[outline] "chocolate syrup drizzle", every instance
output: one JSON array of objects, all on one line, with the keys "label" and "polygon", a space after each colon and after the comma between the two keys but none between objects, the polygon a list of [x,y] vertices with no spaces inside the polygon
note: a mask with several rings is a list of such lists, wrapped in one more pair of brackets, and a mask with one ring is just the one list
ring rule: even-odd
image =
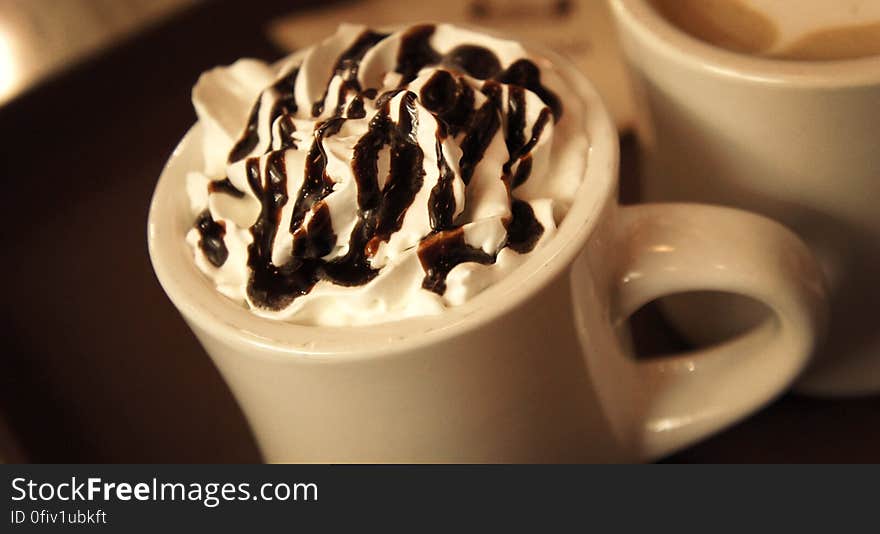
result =
[{"label": "chocolate syrup drizzle", "polygon": [[460,77],[454,77],[449,71],[439,70],[423,85],[419,95],[420,101],[424,107],[435,114],[449,135],[455,136],[467,126],[474,114],[474,90]]},{"label": "chocolate syrup drizzle", "polygon": [[[272,145],[272,137],[271,126],[279,116],[283,115],[287,118],[292,118],[298,109],[294,95],[294,88],[299,72],[298,66],[282,77],[266,91],[274,92],[277,96],[271,112],[269,121],[270,131],[267,147],[267,151]],[[258,129],[260,108],[265,90],[257,99],[250,113],[244,133],[231,150],[228,159],[228,163],[234,163],[243,159],[252,153],[260,141]],[[294,146],[292,135],[296,128],[291,120],[281,121],[282,145]]]},{"label": "chocolate syrup drizzle", "polygon": [[465,262],[474,262],[482,264],[491,264],[495,262],[495,257],[478,248],[468,245],[465,241],[463,228],[459,228],[434,234],[423,240],[419,246],[418,253],[420,261],[426,273],[422,284],[423,288],[441,295],[445,292],[447,275],[455,266]]},{"label": "chocolate syrup drizzle", "polygon": [[525,59],[519,59],[512,64],[506,69],[493,78],[504,84],[526,88],[537,95],[551,110],[556,121],[558,121],[561,117],[563,109],[558,97],[551,91],[542,85],[540,78],[540,69],[532,61]]},{"label": "chocolate syrup drizzle", "polygon": [[227,177],[222,180],[216,180],[209,182],[208,187],[209,193],[220,193],[229,195],[235,198],[242,198],[246,195],[244,192],[239,190],[233,185],[228,177]]},{"label": "chocolate syrup drizzle", "polygon": [[482,106],[470,117],[464,138],[461,144],[462,156],[459,163],[461,175],[465,185],[469,184],[477,164],[482,160],[485,152],[501,125],[500,105],[501,87],[495,81],[487,80],[483,85],[481,92],[488,97]]},{"label": "chocolate syrup drizzle", "polygon": [[205,209],[198,217],[195,224],[200,236],[198,245],[210,263],[217,267],[221,267],[225,262],[228,257],[228,251],[223,238],[226,232],[225,225],[222,221],[215,222],[212,217],[209,210]]},{"label": "chocolate syrup drizzle", "polygon": [[231,150],[228,159],[228,163],[234,163],[244,158],[254,150],[259,141],[258,128],[258,122],[262,99],[262,95],[257,99],[251,110],[244,133]]},{"label": "chocolate syrup drizzle", "polygon": [[432,189],[429,198],[429,216],[432,230],[437,232],[452,228],[455,205],[453,182],[455,176],[448,163],[443,152],[440,135],[439,134],[435,147],[439,173],[438,181]]},{"label": "chocolate syrup drizzle", "polygon": [[[252,108],[243,133],[228,155],[230,164],[244,159],[249,188],[261,205],[260,214],[250,230],[254,239],[248,249],[249,281],[247,291],[254,305],[279,310],[310,291],[320,279],[344,286],[364,285],[378,274],[368,260],[398,231],[424,180],[424,155],[416,137],[418,122],[416,99],[438,119],[436,154],[439,176],[430,194],[428,207],[432,233],[420,241],[417,254],[425,272],[422,287],[442,295],[445,291],[447,274],[457,265],[466,262],[493,264],[495,256],[465,243],[464,228],[455,224],[454,174],[441,147],[445,137],[462,135],[459,167],[464,184],[469,184],[477,165],[502,124],[502,84],[509,84],[505,140],[509,154],[502,176],[511,191],[527,179],[531,168],[531,153],[549,119],[558,120],[563,110],[557,96],[541,84],[538,66],[524,58],[504,69],[493,51],[477,45],[460,45],[442,56],[430,44],[436,27],[424,24],[408,29],[402,37],[394,70],[402,76],[397,89],[380,94],[373,88],[362,89],[356,77],[364,54],[389,35],[365,30],[337,59],[322,98],[311,105],[312,117],[323,114],[331,81],[338,76],[341,80],[333,116],[316,124],[305,163],[304,183],[293,200],[288,198],[285,150],[296,147],[294,118],[297,108],[293,90],[300,69],[295,67],[262,93]],[[347,119],[365,118],[364,100],[373,100],[377,110],[366,131],[355,144],[352,167],[357,187],[358,217],[344,256],[330,260],[323,259],[338,245],[326,199],[335,184],[326,171],[327,158],[322,141],[338,133]],[[520,254],[531,251],[544,231],[529,204],[511,196],[511,217],[506,222],[508,235],[505,245]],[[214,222],[206,209],[195,223],[201,236],[199,246],[213,265],[221,266],[227,258],[223,222]],[[281,220],[281,210],[290,199],[294,204],[289,229],[294,238],[290,257],[279,266],[272,262],[273,245]],[[525,88],[537,95],[549,107],[542,110],[526,140]],[[258,130],[260,110],[267,90],[274,101],[269,116],[269,139],[261,139]],[[441,65],[417,94],[405,88],[425,66]],[[209,191],[240,197],[244,195],[227,178],[209,183]],[[378,157],[386,146],[390,152],[390,171],[384,187],[379,188]],[[464,78],[464,74],[484,81],[480,91],[488,98],[475,110],[475,92]],[[390,120],[390,103],[401,91],[398,122]],[[279,139],[273,151],[273,128],[276,123]],[[254,153],[262,141],[266,146],[263,156]]]},{"label": "chocolate syrup drizzle", "polygon": [[[354,42],[338,57],[322,97],[313,104],[311,112],[313,117],[318,117],[323,112],[331,81],[337,76],[341,79],[338,94],[337,104],[334,115],[338,116],[342,115],[346,97],[351,92],[359,93],[361,89],[357,76],[360,63],[364,55],[374,46],[389,35],[366,30],[359,35]],[[359,114],[358,109],[363,112],[363,103],[361,99],[359,106],[355,106],[355,113]],[[359,116],[347,115],[352,118],[364,118],[365,112]]]},{"label": "chocolate syrup drizzle", "polygon": [[436,27],[432,25],[427,24],[410,27],[402,37],[397,57],[397,64],[394,71],[401,74],[402,78],[399,85],[405,85],[415,79],[419,71],[426,66],[440,63],[443,57],[431,46],[430,41]]},{"label": "chocolate syrup drizzle", "polygon": [[488,79],[497,75],[501,70],[501,65],[496,55],[492,52],[484,47],[473,45],[460,45],[448,52],[443,58],[443,64],[453,69],[463,71],[472,76],[479,79]]},{"label": "chocolate syrup drizzle", "polygon": [[[545,108],[541,110],[537,119],[533,125],[530,139],[526,142],[524,135],[526,122],[525,113],[525,90],[518,86],[510,86],[508,93],[508,112],[507,117],[508,123],[505,140],[510,157],[503,167],[504,172],[509,178],[509,187],[514,189],[526,181],[530,174],[532,166],[531,152],[537,143],[543,131],[550,119],[552,112]],[[513,163],[517,163],[517,169],[511,177],[510,175]]]}]

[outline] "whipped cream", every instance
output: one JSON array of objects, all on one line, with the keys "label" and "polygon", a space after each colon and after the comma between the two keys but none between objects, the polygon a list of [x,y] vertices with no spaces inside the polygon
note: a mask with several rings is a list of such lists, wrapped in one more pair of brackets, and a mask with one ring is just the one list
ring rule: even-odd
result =
[{"label": "whipped cream", "polygon": [[304,324],[337,325],[369,324],[435,313],[467,301],[508,274],[553,236],[583,177],[588,144],[581,126],[584,111],[546,60],[530,56],[520,44],[443,24],[414,26],[389,33],[343,24],[334,36],[273,66],[249,58],[203,73],[193,90],[193,103],[203,130],[204,170],[186,176],[194,226],[187,236],[197,265],[225,296],[243,302],[258,315]]}]

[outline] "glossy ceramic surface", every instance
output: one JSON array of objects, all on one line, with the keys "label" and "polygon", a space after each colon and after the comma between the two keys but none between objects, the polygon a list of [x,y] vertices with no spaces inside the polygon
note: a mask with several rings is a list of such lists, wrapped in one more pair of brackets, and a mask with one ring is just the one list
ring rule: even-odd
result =
[{"label": "glossy ceramic surface", "polygon": [[[149,214],[148,238],[153,266],[163,287],[221,371],[248,418],[266,460],[276,462],[518,462],[647,460],[665,455],[746,416],[784,390],[806,364],[823,328],[822,278],[806,247],[780,225],[745,212],[699,205],[655,205],[621,208],[615,200],[619,152],[616,131],[595,91],[572,66],[561,72],[591,110],[583,125],[592,141],[583,184],[555,239],[535,254],[517,271],[476,298],[441,315],[368,327],[336,328],[298,326],[263,319],[219,295],[195,267],[183,236],[191,224],[183,182],[186,171],[201,166],[198,125],[184,138],[159,179]],[[693,289],[722,289],[754,296],[775,312],[776,321],[759,331],[713,350],[639,363],[632,357],[625,320],[641,304],[659,296]]]}]

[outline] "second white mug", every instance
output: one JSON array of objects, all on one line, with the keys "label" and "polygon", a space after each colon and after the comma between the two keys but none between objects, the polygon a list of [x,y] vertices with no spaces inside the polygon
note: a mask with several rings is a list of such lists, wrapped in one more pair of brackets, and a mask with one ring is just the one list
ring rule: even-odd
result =
[{"label": "second white mug", "polygon": [[[880,391],[880,330],[877,318],[880,295],[876,275],[880,270],[880,92],[880,56],[838,61],[791,61],[768,59],[724,50],[698,40],[666,21],[646,0],[611,0],[612,9],[637,96],[638,131],[644,155],[644,198],[650,201],[700,201],[739,207],[767,215],[794,229],[809,243],[821,261],[830,287],[831,322],[828,338],[814,365],[798,384],[801,391],[820,394],[862,394]],[[718,338],[742,326],[729,318],[734,314],[751,321],[749,309],[725,296],[703,297],[685,302],[680,299],[667,305],[678,326],[697,343]],[[706,312],[707,302],[743,312],[720,315]]]}]

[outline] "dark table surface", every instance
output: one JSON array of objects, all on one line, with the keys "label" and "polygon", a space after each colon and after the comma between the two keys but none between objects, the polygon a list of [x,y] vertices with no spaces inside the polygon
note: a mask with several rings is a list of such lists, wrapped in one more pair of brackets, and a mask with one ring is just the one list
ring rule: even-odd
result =
[{"label": "dark table surface", "polygon": [[[147,257],[145,224],[148,205],[156,179],[172,148],[195,119],[188,94],[201,71],[246,56],[275,60],[283,54],[265,38],[265,23],[294,9],[309,9],[306,3],[287,1],[209,2],[191,10],[59,76],[0,108],[6,197],[2,218],[4,257],[1,275],[8,285],[1,319],[4,328],[0,385],[0,451],[10,460],[45,462],[254,462],[260,459],[245,421],[221,378],[158,285]],[[786,395],[747,420],[666,460],[676,462],[880,462],[880,396],[856,399],[825,400]],[[654,308],[638,313],[632,324],[642,354],[684,347]],[[632,136],[623,136],[623,202],[637,200],[637,156]]]}]

